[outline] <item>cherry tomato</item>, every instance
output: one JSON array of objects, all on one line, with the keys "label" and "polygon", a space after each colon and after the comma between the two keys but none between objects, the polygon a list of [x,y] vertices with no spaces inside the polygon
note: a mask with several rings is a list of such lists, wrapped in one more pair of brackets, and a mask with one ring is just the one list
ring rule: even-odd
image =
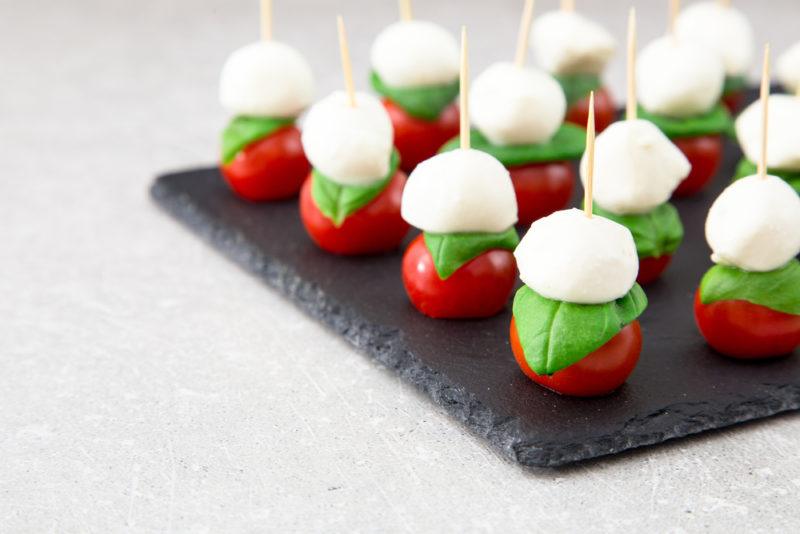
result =
[{"label": "cherry tomato", "polygon": [[230,163],[221,166],[221,171],[227,183],[236,194],[245,199],[252,201],[264,201],[284,199],[294,196],[298,193],[310,168],[302,147],[300,130],[293,126],[288,126],[278,130],[270,135],[251,143],[238,153]]},{"label": "cherry tomato", "polygon": [[701,302],[699,288],[695,294],[694,308],[695,318],[699,328],[709,345],[722,354],[738,359],[752,359],[765,358],[789,354],[800,345],[800,316],[780,312],[742,300],[719,301],[707,305]]},{"label": "cherry tomato", "polygon": [[311,175],[303,184],[300,195],[300,213],[303,224],[313,241],[322,249],[335,254],[348,255],[365,255],[383,253],[397,248],[407,233],[409,226],[401,217],[400,213],[402,192],[406,181],[406,175],[398,170],[385,189],[369,203],[347,217],[339,228],[320,211],[313,199],[311,192]]},{"label": "cherry tomato", "polygon": [[394,142],[401,159],[401,168],[409,174],[417,164],[435,155],[442,146],[459,133],[459,111],[457,106],[453,104],[444,109],[437,119],[429,121],[414,117],[410,115],[398,105],[388,99],[383,99],[383,103],[388,113],[394,129]]},{"label": "cherry tomato", "polygon": [[745,93],[741,91],[734,91],[722,96],[722,102],[731,113],[734,114],[740,109],[744,101]]},{"label": "cherry tomato", "polygon": [[575,178],[575,172],[571,164],[567,162],[551,162],[545,163],[526,165],[508,168],[515,191],[518,207],[518,224],[528,225],[534,221],[566,207],[571,197]]},{"label": "cherry tomato", "polygon": [[[615,103],[607,89],[601,87],[600,89],[596,90],[594,95],[595,113],[595,129],[598,134],[615,121],[617,112]],[[589,103],[589,94],[575,102],[568,109],[566,114],[565,121],[586,128],[588,119]]]},{"label": "cherry tomato", "polygon": [[683,197],[695,194],[705,188],[717,171],[721,161],[723,144],[721,135],[708,135],[704,136],[690,137],[672,139],[673,143],[684,153],[691,165],[691,170],[689,174],[679,185],[674,192],[674,196]]},{"label": "cherry tomato", "polygon": [[639,261],[639,269],[636,281],[641,285],[649,284],[657,280],[667,267],[672,259],[671,255],[666,254],[661,256],[656,257],[640,258]]},{"label": "cherry tomato", "polygon": [[407,293],[413,305],[422,313],[433,318],[479,318],[492,316],[500,312],[506,304],[512,292],[517,275],[516,264],[513,254],[509,250],[495,249],[487,251],[463,265],[444,281],[440,278],[435,268],[432,257],[424,241],[423,235],[419,235],[409,245],[404,255],[402,265],[402,278]]},{"label": "cherry tomato", "polygon": [[641,328],[638,321],[634,321],[626,326],[615,336],[598,349],[572,365],[551,375],[538,375],[527,364],[517,331],[513,316],[510,326],[510,341],[515,358],[525,375],[538,384],[560,394],[581,397],[588,397],[606,395],[617,389],[626,381],[638,362],[642,346]]}]

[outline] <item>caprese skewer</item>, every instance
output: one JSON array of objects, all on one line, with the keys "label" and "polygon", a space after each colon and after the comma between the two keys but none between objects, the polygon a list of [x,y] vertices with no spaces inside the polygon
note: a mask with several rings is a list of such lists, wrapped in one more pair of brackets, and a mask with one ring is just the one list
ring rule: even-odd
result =
[{"label": "caprese skewer", "polygon": [[302,222],[313,241],[321,248],[329,252],[346,255],[376,254],[394,249],[399,245],[409,228],[400,215],[400,206],[406,175],[398,169],[399,158],[393,146],[393,134],[390,119],[380,101],[369,94],[355,91],[352,76],[352,70],[343,19],[338,17],[339,40],[346,91],[337,91],[313,105],[307,115],[303,126],[302,143],[313,169],[302,187],[300,198],[300,211]]},{"label": "caprese skewer", "polygon": [[670,31],[667,35],[651,42],[640,53],[637,62],[637,88],[639,105],[639,117],[651,121],[663,131],[685,154],[692,166],[690,174],[676,189],[675,196],[687,196],[699,192],[707,185],[717,170],[721,160],[723,143],[722,136],[731,134],[733,129],[731,117],[726,107],[720,102],[725,76],[725,70],[721,59],[715,52],[695,42],[680,38],[674,31],[679,1],[672,0]]},{"label": "caprese skewer", "polygon": [[265,201],[289,198],[297,194],[309,170],[309,164],[303,152],[300,132],[295,125],[296,117],[312,102],[314,85],[311,68],[300,53],[288,45],[272,39],[271,4],[270,0],[261,0],[261,40],[238,49],[229,56],[222,70],[219,90],[221,105],[235,116],[223,131],[220,169],[224,178],[232,190],[242,198],[252,201]]},{"label": "caprese skewer", "polygon": [[[533,10],[533,1],[527,0],[521,23],[515,62],[495,62],[479,75],[472,84],[469,114],[474,127],[471,133],[471,147],[491,154],[508,169],[516,194],[520,224],[527,225],[533,221],[565,207],[569,202],[574,185],[575,173],[570,160],[579,158],[583,152],[585,132],[581,127],[563,122],[566,106],[564,92],[554,78],[545,72],[525,65],[529,28]],[[457,137],[443,146],[442,151],[455,149],[461,143]]]},{"label": "caprese skewer", "polygon": [[562,0],[560,9],[544,13],[537,18],[533,26],[531,44],[540,66],[555,77],[563,88],[567,101],[566,121],[584,127],[587,121],[589,91],[595,91],[595,115],[597,131],[601,132],[614,121],[616,114],[616,105],[610,93],[603,85],[601,77],[602,73],[615,51],[616,46],[615,39],[606,29],[576,11],[574,0]]},{"label": "caprese skewer", "polygon": [[[628,32],[627,75],[627,102],[625,119],[612,124],[596,137],[595,160],[594,214],[608,218],[628,228],[633,236],[639,260],[637,282],[643,285],[655,281],[666,268],[683,238],[683,227],[677,209],[668,201],[676,187],[690,173],[690,164],[678,148],[651,122],[637,118],[635,83],[635,55],[636,37],[635,12],[631,7]],[[581,178],[586,186],[589,171],[587,158],[585,154],[581,166]]]},{"label": "caprese skewer", "polygon": [[512,252],[519,241],[514,225],[517,220],[517,209],[513,186],[508,172],[499,161],[485,152],[470,148],[468,109],[468,82],[466,30],[462,28],[461,92],[461,147],[435,156],[419,164],[411,174],[403,194],[402,207],[403,219],[423,231],[407,248],[402,261],[402,279],[411,303],[422,313],[433,318],[475,318],[495,315],[503,309],[511,294],[516,278],[516,265]]},{"label": "caprese skewer", "polygon": [[413,19],[411,9],[411,0],[400,0],[401,20],[385,28],[374,41],[371,51],[372,70],[370,76],[372,87],[381,95],[392,122],[395,134],[395,144],[401,157],[401,168],[409,173],[420,162],[434,155],[445,142],[457,134],[459,114],[454,100],[458,93],[458,77],[459,59],[457,41],[447,30],[432,22]]},{"label": "caprese skewer", "polygon": [[628,228],[606,218],[593,215],[592,206],[594,136],[590,97],[590,114],[587,132],[587,167],[588,177],[583,210],[573,209],[556,212],[533,223],[514,253],[520,269],[520,276],[524,284],[515,294],[510,331],[510,342],[516,360],[524,373],[535,382],[558,393],[573,396],[597,396],[611,393],[624,383],[637,364],[642,346],[641,328],[637,319],[647,306],[647,298],[636,281],[638,262],[634,240]]},{"label": "caprese skewer", "polygon": [[694,311],[697,324],[708,344],[723,355],[743,359],[764,358],[788,354],[800,345],[800,263],[796,258],[800,250],[800,198],[784,180],[767,173],[769,86],[767,47],[765,54],[760,104],[762,109],[761,151],[757,173],[737,180],[723,191],[711,206],[706,222],[705,232],[715,265],[703,277],[695,296]]}]

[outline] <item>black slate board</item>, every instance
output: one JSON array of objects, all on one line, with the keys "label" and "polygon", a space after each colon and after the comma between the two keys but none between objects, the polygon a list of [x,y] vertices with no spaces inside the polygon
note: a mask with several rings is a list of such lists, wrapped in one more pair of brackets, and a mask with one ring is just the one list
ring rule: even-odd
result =
[{"label": "black slate board", "polygon": [[225,255],[294,301],[299,307],[334,330],[358,348],[410,381],[476,434],[485,438],[505,456],[526,466],[554,466],[605,455],[800,408],[800,358],[792,357],[764,362],[743,363],[721,357],[708,349],[693,323],[692,295],[701,277],[710,264],[703,234],[704,219],[710,202],[727,183],[740,152],[728,142],[724,165],[706,194],[677,202],[688,234],[664,279],[647,288],[650,304],[641,320],[645,344],[640,362],[627,384],[609,397],[594,399],[563,398],[534,384],[523,375],[514,361],[508,342],[509,311],[491,319],[479,321],[445,321],[429,319],[416,312],[408,302],[400,278],[401,252],[373,258],[344,258],[325,254],[313,245],[302,228],[295,201],[257,206],[240,200],[228,191],[215,167],[159,176],[150,192],[158,204]]}]

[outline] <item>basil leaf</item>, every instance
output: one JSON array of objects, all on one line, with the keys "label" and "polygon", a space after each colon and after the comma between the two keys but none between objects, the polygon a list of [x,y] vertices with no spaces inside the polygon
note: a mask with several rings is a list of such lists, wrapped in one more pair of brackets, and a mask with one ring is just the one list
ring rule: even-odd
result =
[{"label": "basil leaf", "polygon": [[591,91],[595,91],[602,86],[602,82],[599,76],[595,74],[579,74],[557,75],[554,76],[561,86],[566,97],[568,107],[580,100],[587,97]]},{"label": "basil leaf", "polygon": [[649,113],[640,106],[638,108],[638,117],[653,122],[669,139],[692,137],[707,135],[722,134],[735,137],[733,121],[727,109],[719,102],[707,113],[700,115],[682,118],[675,118]]},{"label": "basil leaf", "polygon": [[677,210],[672,204],[667,202],[658,206],[652,211],[642,214],[619,215],[608,211],[595,204],[593,206],[593,212],[597,215],[607,218],[624,226],[630,230],[636,244],[637,254],[640,259],[655,257],[671,254],[679,247],[684,235],[684,230]]},{"label": "basil leaf", "polygon": [[800,315],[800,263],[797,259],[793,259],[784,266],[776,270],[765,272],[753,272],[718,264],[711,268],[703,277],[700,284],[700,299],[705,304],[726,300],[742,300],[788,314]]},{"label": "basil leaf", "polygon": [[[564,123],[551,139],[543,143],[526,145],[495,145],[490,143],[482,133],[475,129],[471,129],[471,148],[488,153],[500,161],[504,166],[509,167],[538,163],[577,159],[581,157],[585,148],[585,130],[575,125]],[[456,137],[447,142],[439,151],[444,152],[460,148],[459,139]]]},{"label": "basil leaf", "polygon": [[444,280],[448,278],[463,265],[488,250],[497,249],[514,250],[519,242],[519,237],[513,226],[504,232],[494,233],[458,233],[442,234],[426,232],[423,233],[426,246],[431,254],[435,267],[440,279]]},{"label": "basil leaf", "polygon": [[387,86],[374,70],[370,74],[370,81],[375,91],[381,95],[390,99],[401,107],[411,116],[429,121],[437,119],[443,110],[453,102],[459,91],[459,83],[457,79],[450,83],[440,85],[402,88]]},{"label": "basil leaf", "polygon": [[243,116],[236,116],[228,125],[222,133],[222,164],[230,163],[239,152],[251,143],[270,135],[279,129],[294,124],[294,118],[278,118]]},{"label": "basil leaf", "polygon": [[748,81],[746,75],[735,75],[733,76],[726,76],[725,79],[723,89],[723,96],[729,95],[729,94],[747,89],[748,85]]},{"label": "basil leaf", "polygon": [[[771,175],[781,178],[794,188],[797,193],[800,194],[800,171],[781,170],[772,168],[769,168],[767,172]],[[733,178],[734,181],[757,173],[757,165],[751,161],[745,158],[742,158],[736,168]]]},{"label": "basil leaf", "polygon": [[312,169],[312,175],[311,194],[315,204],[321,212],[333,222],[336,227],[340,227],[348,216],[371,202],[385,189],[397,170],[399,162],[399,156],[396,150],[391,155],[389,171],[386,176],[375,182],[367,185],[344,185],[334,181],[319,172],[316,168]]},{"label": "basil leaf", "polygon": [[620,332],[622,328],[633,321],[643,312],[647,305],[646,295],[637,283],[626,295],[614,301],[602,304],[578,304],[550,299],[538,294],[528,286],[522,286],[515,295],[513,306],[513,316],[526,361],[532,370],[538,375],[549,375],[572,365],[598,349]]}]

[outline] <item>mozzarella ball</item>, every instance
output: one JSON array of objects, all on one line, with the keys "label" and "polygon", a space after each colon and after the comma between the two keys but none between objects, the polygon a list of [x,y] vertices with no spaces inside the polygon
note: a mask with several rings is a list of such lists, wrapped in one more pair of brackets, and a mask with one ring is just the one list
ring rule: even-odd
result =
[{"label": "mozzarella ball", "polygon": [[558,211],[534,222],[514,252],[522,281],[537,293],[551,299],[582,304],[596,304],[610,302],[627,294],[635,282],[639,264],[634,240],[629,230],[620,224],[599,216],[587,217],[583,210],[573,209]]},{"label": "mozzarella ball", "polygon": [[705,225],[706,238],[712,250],[712,259],[715,263],[732,266],[749,271],[771,271],[784,265],[800,252],[800,198],[789,184],[777,177],[752,175],[734,182],[723,191],[711,206]]},{"label": "mozzarella ball", "polygon": [[517,204],[514,190],[508,170],[497,160],[487,153],[471,149],[457,149],[436,155],[418,165],[408,178],[402,197],[401,216],[410,224],[427,232],[436,233],[482,232],[491,233],[504,232],[517,222]]},{"label": "mozzarella ball", "polygon": [[313,100],[314,82],[310,66],[299,52],[286,44],[275,41],[261,41],[240,48],[232,53],[227,60],[222,70],[219,90],[221,105],[232,114],[253,116],[276,117],[294,117],[300,114]]},{"label": "mozzarella ball", "polygon": [[550,75],[535,69],[518,67],[511,63],[494,63],[479,75],[472,84],[470,91],[470,116],[473,124],[491,143],[499,145],[511,145],[540,143],[549,140],[562,124],[566,110],[566,101],[562,88]]},{"label": "mozzarella ball", "polygon": [[[691,166],[684,154],[651,122],[644,120],[626,120],[614,123],[597,136],[595,147],[595,168],[593,186],[593,197],[599,206],[616,214],[637,214],[649,212],[669,199],[676,187],[690,172]],[[582,182],[586,185],[587,158],[585,153],[580,166]]]},{"label": "mozzarella ball", "polygon": [[459,77],[460,59],[459,47],[453,35],[439,25],[427,21],[414,20],[396,22],[385,28],[375,40],[371,50],[371,64],[384,83],[391,87],[415,87],[445,84],[455,81]]},{"label": "mozzarella ball", "polygon": [[776,65],[776,74],[778,79],[785,89],[793,93],[797,91],[800,86],[800,42],[796,42],[778,58]]},{"label": "mozzarella ball", "polygon": [[[767,160],[768,168],[787,170],[800,170],[800,135],[798,135],[798,125],[800,125],[800,98],[790,95],[777,94],[769,96],[769,114]],[[754,162],[759,162],[761,158],[762,107],[760,99],[746,108],[736,121],[736,134],[742,150],[748,159]]]},{"label": "mozzarella ball", "polygon": [[679,118],[706,113],[717,103],[722,93],[725,75],[724,67],[721,60],[715,53],[700,45],[677,39],[671,35],[653,41],[641,51],[637,61],[637,92],[640,104],[650,113]]},{"label": "mozzarella ball", "polygon": [[699,43],[718,54],[723,62],[726,74],[730,76],[746,74],[753,60],[754,36],[751,24],[742,12],[734,7],[724,5],[717,1],[707,1],[690,5],[681,11],[676,22],[676,34],[680,40]]},{"label": "mozzarella ball", "polygon": [[614,53],[616,44],[612,35],[598,24],[573,11],[557,10],[542,14],[534,21],[531,34],[531,45],[541,67],[547,71],[558,75],[581,73],[600,74]]},{"label": "mozzarella ball", "polygon": [[370,94],[356,92],[356,107],[350,106],[345,92],[337,91],[311,106],[303,125],[302,142],[305,153],[312,166],[330,179],[343,185],[368,185],[384,178],[389,171],[391,154],[393,150],[393,129],[388,115],[380,101]]}]

